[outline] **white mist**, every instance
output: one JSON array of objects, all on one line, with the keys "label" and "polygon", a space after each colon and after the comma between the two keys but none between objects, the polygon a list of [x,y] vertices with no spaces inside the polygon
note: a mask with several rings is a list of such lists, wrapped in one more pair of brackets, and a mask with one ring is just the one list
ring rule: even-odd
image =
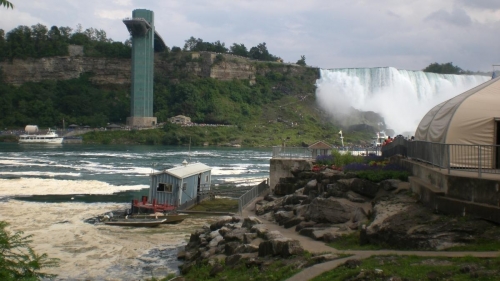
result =
[{"label": "white mist", "polygon": [[432,107],[491,79],[487,76],[469,75],[446,75],[415,71],[400,70],[390,67],[372,68],[320,70],[320,79],[316,81],[317,87],[316,96],[319,106],[328,112],[336,119],[340,120],[347,117],[351,108],[363,111],[373,111],[379,114],[384,118],[387,128],[392,129],[398,134],[409,132],[414,133],[421,119]]}]

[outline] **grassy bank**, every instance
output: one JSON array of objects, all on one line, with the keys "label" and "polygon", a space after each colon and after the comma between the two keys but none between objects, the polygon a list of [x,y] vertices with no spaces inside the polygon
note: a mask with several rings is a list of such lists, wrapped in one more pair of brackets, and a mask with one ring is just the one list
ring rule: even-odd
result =
[{"label": "grassy bank", "polygon": [[371,280],[457,280],[498,280],[500,264],[500,258],[495,258],[487,259],[470,257],[456,258],[401,256],[374,256],[367,259],[341,266],[331,271],[325,273],[311,280],[316,281]]}]

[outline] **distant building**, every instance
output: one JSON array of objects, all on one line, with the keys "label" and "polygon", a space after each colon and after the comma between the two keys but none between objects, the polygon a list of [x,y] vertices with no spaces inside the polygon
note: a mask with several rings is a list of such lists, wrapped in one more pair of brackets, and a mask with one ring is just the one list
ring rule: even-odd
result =
[{"label": "distant building", "polygon": [[151,183],[149,193],[150,203],[154,200],[158,204],[177,206],[192,200],[196,200],[199,192],[210,190],[211,180],[211,167],[201,163],[195,163],[189,164],[184,160],[181,166],[176,167],[156,173],[151,174]]},{"label": "distant building", "polygon": [[308,147],[312,152],[312,157],[315,159],[317,156],[322,155],[331,155],[332,146],[323,141],[319,141],[313,144]]},{"label": "distant building", "polygon": [[191,118],[183,115],[179,115],[169,118],[169,120],[171,123],[184,125],[192,123],[191,122]]}]

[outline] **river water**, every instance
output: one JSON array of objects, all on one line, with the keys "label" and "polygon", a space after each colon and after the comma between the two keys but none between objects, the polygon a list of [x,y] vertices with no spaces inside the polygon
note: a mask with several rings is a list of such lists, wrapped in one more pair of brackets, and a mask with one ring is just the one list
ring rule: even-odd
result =
[{"label": "river water", "polygon": [[112,196],[102,197],[102,201],[111,202],[124,202],[124,194],[136,191],[146,190],[149,186],[149,173],[158,171],[180,165],[183,160],[190,162],[200,162],[212,167],[212,184],[252,185],[266,179],[269,174],[269,160],[271,156],[271,149],[217,148],[210,148],[202,147],[196,148],[159,146],[93,145],[78,145],[74,144],[54,145],[0,144],[0,196],[51,195],[57,194],[64,195],[83,195],[87,194],[100,195],[113,194]]},{"label": "river water", "polygon": [[9,222],[8,231],[23,231],[25,235],[33,235],[32,246],[37,253],[47,253],[49,257],[60,259],[60,267],[44,270],[58,275],[57,280],[137,280],[163,276],[169,273],[177,273],[179,262],[176,258],[177,248],[185,244],[191,232],[200,227],[217,219],[213,217],[189,218],[178,224],[149,229],[93,225],[83,222],[88,218],[113,210],[128,208],[131,199],[147,193],[149,185],[149,173],[180,165],[182,161],[200,162],[212,167],[212,184],[254,185],[269,177],[269,161],[272,149],[186,147],[64,144],[60,145],[32,145],[8,143],[0,143],[0,220]]}]

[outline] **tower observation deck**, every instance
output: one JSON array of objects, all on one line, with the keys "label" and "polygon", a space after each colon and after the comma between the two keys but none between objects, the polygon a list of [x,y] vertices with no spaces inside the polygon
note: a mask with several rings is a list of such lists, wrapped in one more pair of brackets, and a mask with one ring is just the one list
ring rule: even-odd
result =
[{"label": "tower observation deck", "polygon": [[132,12],[132,18],[128,18],[123,20],[132,38],[132,65],[131,104],[131,116],[127,118],[127,125],[133,127],[150,127],[156,125],[158,119],[153,116],[153,85],[154,63],[154,51],[163,51],[166,47],[164,42],[160,35],[156,33],[154,25],[154,15],[153,11],[142,9],[137,9]]}]

